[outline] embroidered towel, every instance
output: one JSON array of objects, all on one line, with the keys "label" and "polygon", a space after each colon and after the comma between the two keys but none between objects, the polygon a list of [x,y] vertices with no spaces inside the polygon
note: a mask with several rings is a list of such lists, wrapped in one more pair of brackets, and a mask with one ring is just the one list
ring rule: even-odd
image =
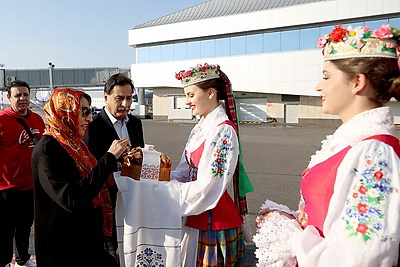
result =
[{"label": "embroidered towel", "polygon": [[119,191],[117,196],[116,213],[116,222],[118,243],[121,265],[121,267],[140,266],[163,266],[170,267],[181,266],[181,218],[180,191],[178,182],[174,181],[162,182],[154,180],[142,180],[138,181],[124,176],[120,176],[120,172],[115,172],[114,175]]},{"label": "embroidered towel", "polygon": [[141,171],[141,175],[140,179],[145,179],[158,180],[160,169],[160,159],[161,153],[156,151],[157,150],[142,149],[143,155],[142,167]]}]

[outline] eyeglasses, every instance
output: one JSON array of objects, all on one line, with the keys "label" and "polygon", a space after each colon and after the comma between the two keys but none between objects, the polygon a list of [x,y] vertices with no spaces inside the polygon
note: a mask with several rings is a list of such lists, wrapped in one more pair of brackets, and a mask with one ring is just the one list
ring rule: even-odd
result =
[{"label": "eyeglasses", "polygon": [[91,109],[92,108],[86,107],[82,107],[81,110],[81,115],[85,118],[92,114]]}]

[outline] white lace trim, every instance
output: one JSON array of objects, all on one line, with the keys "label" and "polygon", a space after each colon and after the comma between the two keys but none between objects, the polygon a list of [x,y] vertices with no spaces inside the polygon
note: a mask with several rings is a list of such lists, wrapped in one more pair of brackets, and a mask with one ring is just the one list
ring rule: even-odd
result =
[{"label": "white lace trim", "polygon": [[276,203],[277,202],[272,201],[267,199],[262,205],[260,209],[261,210],[265,209],[276,210],[282,211],[287,213],[292,214],[295,216],[295,212],[291,210],[285,205]]},{"label": "white lace trim", "polygon": [[[272,212],[267,222],[265,219],[262,223],[262,227],[258,228],[256,235],[254,235],[253,240],[257,248],[256,249],[255,254],[258,259],[257,267],[272,266],[281,267],[296,266],[297,261],[291,245],[291,238],[297,233],[301,232],[302,230],[299,224],[296,220],[288,218],[276,212]],[[272,201],[268,200],[262,205],[261,209],[274,209],[293,214],[287,206],[278,204]]]}]

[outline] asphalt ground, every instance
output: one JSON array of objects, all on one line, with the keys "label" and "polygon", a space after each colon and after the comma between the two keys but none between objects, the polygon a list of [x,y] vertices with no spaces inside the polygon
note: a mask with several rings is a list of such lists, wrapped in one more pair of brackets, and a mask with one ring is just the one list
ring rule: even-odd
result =
[{"label": "asphalt ground", "polygon": [[[261,205],[267,199],[286,205],[292,209],[296,209],[299,198],[299,184],[302,172],[307,165],[311,155],[321,147],[321,142],[328,135],[334,132],[337,126],[322,126],[315,124],[297,124],[289,125],[273,123],[261,123],[249,124],[241,123],[240,128],[240,134],[244,164],[255,190],[247,195],[249,218],[252,228],[252,234],[255,234],[255,219]],[[145,139],[145,143],[154,145],[156,149],[170,156],[174,168],[178,165],[181,155],[189,134],[195,123],[142,120]],[[255,245],[250,241],[246,246],[246,252],[247,266],[256,266],[257,261],[254,255]],[[400,139],[400,127],[396,128],[396,136]],[[31,252],[33,252],[33,242],[31,242]]]}]

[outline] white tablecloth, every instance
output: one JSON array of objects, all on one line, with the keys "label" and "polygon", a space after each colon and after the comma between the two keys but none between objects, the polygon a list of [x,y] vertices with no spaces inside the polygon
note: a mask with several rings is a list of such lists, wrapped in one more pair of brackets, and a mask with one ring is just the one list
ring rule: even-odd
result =
[{"label": "white tablecloth", "polygon": [[146,266],[156,266],[163,265],[167,267],[172,267],[181,266],[181,249],[182,227],[179,184],[175,181],[160,182],[155,180],[145,180],[137,181],[128,177],[120,176],[120,172],[115,172],[114,175],[118,188],[119,192],[117,196],[116,213],[116,222],[118,242],[121,267]]}]

